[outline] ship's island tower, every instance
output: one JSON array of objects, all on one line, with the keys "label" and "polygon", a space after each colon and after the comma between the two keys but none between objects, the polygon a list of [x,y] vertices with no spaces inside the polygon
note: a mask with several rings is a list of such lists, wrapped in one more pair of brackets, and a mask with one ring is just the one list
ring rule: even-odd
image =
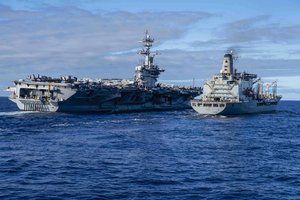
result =
[{"label": "ship's island tower", "polygon": [[148,33],[146,30],[146,34],[143,40],[142,40],[144,48],[137,53],[140,54],[144,56],[144,62],[136,66],[135,75],[135,79],[134,81],[136,85],[140,87],[151,88],[155,87],[155,85],[159,76],[161,72],[164,72],[164,70],[159,68],[158,65],[153,64],[155,54],[152,54],[150,50],[154,41],[154,40]]}]

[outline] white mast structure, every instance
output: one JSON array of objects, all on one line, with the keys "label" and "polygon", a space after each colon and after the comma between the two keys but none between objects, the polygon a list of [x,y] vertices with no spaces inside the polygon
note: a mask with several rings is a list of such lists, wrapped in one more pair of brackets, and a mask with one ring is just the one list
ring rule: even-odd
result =
[{"label": "white mast structure", "polygon": [[154,87],[161,72],[164,72],[164,70],[159,68],[158,65],[153,64],[154,58],[154,56],[158,54],[152,54],[150,50],[154,41],[154,39],[148,34],[148,30],[146,30],[146,33],[144,39],[142,40],[144,48],[142,50],[138,51],[138,54],[140,54],[144,56],[144,62],[136,66],[135,75],[135,81],[134,79],[135,84],[139,86],[139,87],[152,88]]}]

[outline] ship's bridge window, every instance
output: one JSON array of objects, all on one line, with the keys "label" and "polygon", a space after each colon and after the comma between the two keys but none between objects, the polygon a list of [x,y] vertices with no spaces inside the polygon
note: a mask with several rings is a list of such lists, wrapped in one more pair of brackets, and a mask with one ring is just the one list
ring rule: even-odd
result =
[{"label": "ship's bridge window", "polygon": [[198,103],[198,106],[202,106],[202,103]]},{"label": "ship's bridge window", "polygon": [[224,107],[224,104],[220,104],[220,107]]},{"label": "ship's bridge window", "polygon": [[213,107],[218,107],[218,104],[213,104]]}]

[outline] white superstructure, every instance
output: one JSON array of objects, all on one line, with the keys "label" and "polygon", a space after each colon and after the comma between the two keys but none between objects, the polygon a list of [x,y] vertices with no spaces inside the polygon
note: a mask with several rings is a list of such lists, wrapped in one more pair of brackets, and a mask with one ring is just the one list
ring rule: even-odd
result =
[{"label": "white superstructure", "polygon": [[136,66],[135,75],[135,82],[139,87],[152,88],[156,86],[156,83],[159,76],[161,72],[164,72],[165,70],[159,68],[159,66],[154,64],[154,58],[155,54],[151,54],[150,50],[154,41],[154,40],[148,33],[148,31],[146,31],[146,35],[142,42],[143,42],[143,44],[144,48],[138,52],[139,54],[144,56],[144,58],[143,62]]},{"label": "white superstructure", "polygon": [[233,66],[234,57],[232,53],[225,54],[223,61],[222,68],[219,74],[213,76],[210,80],[206,81],[203,87],[202,99],[192,101],[192,106],[194,110],[201,114],[224,115],[229,115],[253,113],[274,111],[281,97],[277,95],[277,83],[275,80],[273,83],[265,85],[265,91],[263,84],[256,74],[251,74],[244,72],[239,74]]}]

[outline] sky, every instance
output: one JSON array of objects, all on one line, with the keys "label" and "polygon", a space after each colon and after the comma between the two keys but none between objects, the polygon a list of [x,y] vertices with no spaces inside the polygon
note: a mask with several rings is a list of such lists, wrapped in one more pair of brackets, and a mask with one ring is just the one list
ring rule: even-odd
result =
[{"label": "sky", "polygon": [[116,78],[133,79],[135,66],[139,63],[142,57],[136,53],[141,47],[141,41],[147,29],[156,40],[152,51],[158,50],[160,54],[155,57],[155,63],[166,70],[159,79],[160,82],[191,85],[194,78],[199,87],[213,75],[220,71],[224,53],[229,49],[234,49],[239,58],[235,63],[237,70],[257,74],[266,82],[278,81],[278,93],[286,100],[300,100],[300,0],[171,0],[153,0],[149,1],[131,0],[0,0],[0,96],[8,96],[9,92],[3,92],[7,87],[12,85],[13,80],[25,79],[29,74],[37,74],[58,77],[62,75],[72,75],[83,78]]}]

